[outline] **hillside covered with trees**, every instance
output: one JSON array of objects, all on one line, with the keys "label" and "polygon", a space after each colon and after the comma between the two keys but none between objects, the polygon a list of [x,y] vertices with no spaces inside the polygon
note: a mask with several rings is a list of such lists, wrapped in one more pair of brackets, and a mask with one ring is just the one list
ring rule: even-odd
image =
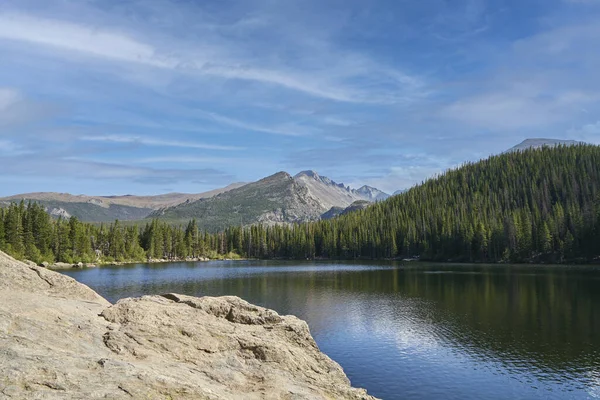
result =
[{"label": "hillside covered with trees", "polygon": [[430,180],[400,195],[365,210],[315,225],[316,252],[322,256],[345,257],[359,256],[372,258],[418,256],[427,260],[495,262],[561,261],[568,259],[584,258],[590,260],[600,254],[599,204],[600,174],[600,147],[589,145],[534,149],[500,155],[475,163],[470,163]]},{"label": "hillside covered with trees", "polygon": [[230,227],[219,233],[211,234],[199,230],[196,220],[179,227],[155,220],[146,223],[145,227],[124,226],[117,221],[113,224],[97,226],[81,223],[76,218],[51,220],[40,205],[13,204],[0,212],[0,249],[21,258],[75,262],[92,262],[98,258],[120,260],[141,260],[148,257],[170,259],[236,253],[245,257],[272,258],[403,258],[419,256],[423,260],[475,262],[540,262],[593,261],[600,253],[600,147],[587,145],[535,149],[503,154],[449,171],[401,194],[362,210],[329,220],[293,225]]}]

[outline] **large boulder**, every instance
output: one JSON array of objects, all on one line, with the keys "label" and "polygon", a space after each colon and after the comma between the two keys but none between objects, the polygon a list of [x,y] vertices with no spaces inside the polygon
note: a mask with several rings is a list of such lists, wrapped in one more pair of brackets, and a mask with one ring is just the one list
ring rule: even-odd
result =
[{"label": "large boulder", "polygon": [[374,399],[363,390],[352,388],[340,366],[318,350],[306,323],[293,316],[280,316],[274,311],[252,305],[236,297],[198,298],[174,294],[124,299],[113,306],[89,288],[68,277],[40,267],[26,265],[0,253],[0,387],[0,398],[55,399],[145,398],[160,399]]},{"label": "large boulder", "polygon": [[73,264],[72,263],[56,262],[55,263],[48,266],[48,268],[53,269],[69,269],[73,268]]}]

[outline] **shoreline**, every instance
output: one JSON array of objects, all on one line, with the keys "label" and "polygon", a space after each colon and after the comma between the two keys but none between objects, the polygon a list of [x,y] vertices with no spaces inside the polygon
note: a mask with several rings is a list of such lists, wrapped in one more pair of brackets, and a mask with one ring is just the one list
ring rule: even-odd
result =
[{"label": "shoreline", "polygon": [[216,261],[275,261],[298,262],[396,262],[406,265],[439,264],[459,266],[477,265],[478,266],[527,266],[531,267],[542,266],[596,266],[600,265],[600,261],[567,261],[559,263],[527,262],[499,262],[493,263],[458,261],[436,261],[412,259],[368,259],[364,258],[346,259],[332,259],[324,258],[304,259],[282,258],[206,258],[206,257],[191,259],[158,259],[127,261],[120,261],[89,263],[78,263],[74,264],[66,263],[59,263],[44,265],[46,263],[37,264],[29,260],[23,260],[23,262],[31,266],[37,266],[56,271],[75,269],[82,269],[119,266],[125,266],[135,264],[159,264],[182,263],[204,263]]},{"label": "shoreline", "polygon": [[246,258],[216,258],[212,259],[205,257],[199,257],[201,258],[187,259],[175,259],[171,260],[165,259],[152,259],[146,260],[124,261],[95,262],[93,263],[64,263],[60,262],[52,264],[46,263],[37,264],[29,260],[23,260],[23,262],[29,265],[33,265],[46,268],[50,270],[57,270],[80,269],[95,268],[111,266],[122,266],[134,264],[154,264],[175,263],[188,262],[192,263],[218,261],[240,261],[249,260]]}]

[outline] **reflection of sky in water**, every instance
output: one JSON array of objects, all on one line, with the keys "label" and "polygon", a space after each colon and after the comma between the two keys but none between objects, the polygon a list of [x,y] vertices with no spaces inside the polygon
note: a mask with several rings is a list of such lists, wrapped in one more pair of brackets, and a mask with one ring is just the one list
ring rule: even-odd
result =
[{"label": "reflection of sky in water", "polygon": [[[480,394],[478,398],[520,398],[524,399],[545,398],[586,398],[585,391],[595,397],[600,396],[599,379],[593,372],[586,378],[586,369],[571,364],[568,370],[539,367],[534,360],[524,359],[521,353],[510,354],[510,348],[506,353],[498,354],[476,345],[466,333],[449,321],[445,324],[436,323],[428,318],[431,304],[397,298],[397,304],[377,300],[379,311],[375,314],[359,308],[365,303],[363,299],[349,306],[353,314],[346,326],[352,332],[341,332],[333,343],[347,343],[365,340],[377,344],[380,348],[371,350],[370,355],[381,363],[402,363],[402,378],[411,382],[404,382],[404,393],[417,399],[424,392],[434,391],[444,398],[461,398],[466,376],[472,388],[485,387],[486,394]],[[345,356],[355,357],[351,347]],[[444,383],[436,391],[435,382]],[[380,377],[382,386],[390,384]]]},{"label": "reflection of sky in water", "polygon": [[600,399],[600,370],[593,370],[589,372],[590,381],[589,392],[589,393],[592,398],[596,398]]},{"label": "reflection of sky in water", "polygon": [[600,300],[597,289],[599,269],[520,267],[427,266],[392,268],[387,264],[368,266],[358,264],[234,262],[212,262],[199,264],[143,265],[67,272],[114,301],[122,297],[172,292],[194,295],[237,295],[249,301],[306,319],[320,348],[342,365],[354,384],[368,388],[371,393],[385,399],[403,398],[426,399],[525,399],[600,398],[598,369],[600,365],[597,350],[600,346],[600,322],[593,310]]}]

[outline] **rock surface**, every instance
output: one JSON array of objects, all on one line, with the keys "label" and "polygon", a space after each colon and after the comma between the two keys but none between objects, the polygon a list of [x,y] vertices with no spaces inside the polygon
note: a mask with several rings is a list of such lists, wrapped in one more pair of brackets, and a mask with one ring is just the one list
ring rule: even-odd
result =
[{"label": "rock surface", "polygon": [[46,268],[57,270],[64,269],[70,269],[74,267],[74,266],[72,263],[56,262],[52,264],[47,265],[49,264],[47,263],[42,263],[42,266],[46,266]]},{"label": "rock surface", "polygon": [[293,316],[280,316],[274,311],[252,305],[236,297],[198,298],[174,294],[124,299],[113,306],[89,288],[70,278],[44,268],[23,264],[0,252],[0,399],[128,399],[374,399],[362,389],[352,388],[340,366],[320,352],[310,333],[306,323]]}]

